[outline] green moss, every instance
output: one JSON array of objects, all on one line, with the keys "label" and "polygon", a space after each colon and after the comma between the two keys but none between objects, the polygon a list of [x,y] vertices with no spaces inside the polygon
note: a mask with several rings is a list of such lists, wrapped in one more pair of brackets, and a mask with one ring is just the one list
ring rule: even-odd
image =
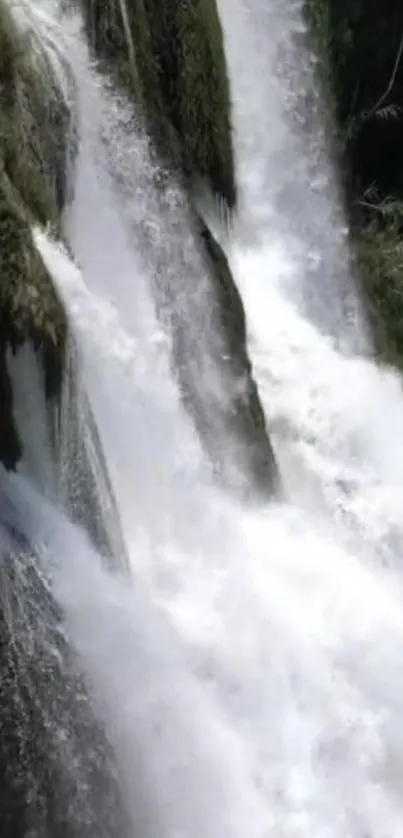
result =
[{"label": "green moss", "polygon": [[[122,5],[125,0],[81,0],[87,33],[97,55],[113,75],[128,90],[143,116],[145,127],[152,140],[158,159],[180,175],[190,200],[189,217],[194,233],[194,245],[200,249],[207,276],[211,278],[212,297],[215,301],[213,318],[217,335],[217,344],[212,340],[205,346],[209,359],[201,357],[194,331],[197,326],[186,321],[174,311],[169,312],[174,371],[178,378],[181,393],[211,460],[226,485],[234,485],[234,470],[243,475],[243,489],[268,495],[278,486],[278,474],[247,352],[245,317],[242,302],[223,251],[193,207],[205,187],[231,211],[235,208],[236,200],[230,93],[221,23],[215,0],[131,0]],[[200,382],[210,358],[220,382],[220,394],[200,391]]]},{"label": "green moss", "polygon": [[9,343],[14,349],[27,339],[31,340],[35,348],[41,352],[44,358],[48,392],[54,392],[62,372],[67,334],[67,323],[63,305],[55,289],[54,284],[33,241],[30,222],[17,193],[4,171],[0,169],[0,331],[2,344]]},{"label": "green moss", "polygon": [[191,181],[202,181],[233,210],[236,202],[236,194],[231,123],[231,102],[221,24],[215,0],[167,0],[163,3],[152,0],[81,0],[89,39],[96,53],[119,81],[127,88],[143,114],[147,128],[163,160]]},{"label": "green moss", "polygon": [[51,224],[57,229],[64,200],[66,181],[66,153],[69,136],[70,116],[49,59],[29,29],[23,31],[13,18],[11,8],[4,0],[0,0],[0,384],[2,407],[0,458],[9,468],[16,463],[20,453],[12,411],[12,392],[5,364],[5,353],[8,346],[13,350],[26,341],[30,341],[43,360],[47,396],[60,395],[62,382],[68,327],[63,305],[33,240],[32,227],[34,223]]},{"label": "green moss", "polygon": [[234,208],[236,201],[232,135],[230,94],[223,40],[223,34],[215,0],[202,0],[198,3],[188,0],[176,4],[176,26],[179,49],[178,73],[176,83],[176,100],[172,98],[172,120],[179,133],[185,152],[185,165],[190,176],[195,173],[208,183],[214,194],[222,197],[230,208]]},{"label": "green moss", "polygon": [[[278,471],[266,427],[265,419],[247,352],[246,322],[242,301],[223,250],[201,218],[194,214],[192,222],[204,263],[205,275],[211,278],[211,289],[208,312],[203,308],[203,315],[207,315],[208,323],[203,327],[200,322],[192,329],[192,325],[200,313],[197,302],[193,309],[190,302],[192,324],[175,310],[170,314],[175,319],[171,330],[174,372],[178,379],[183,400],[193,420],[206,451],[223,485],[233,491],[240,491],[244,497],[248,495],[267,497],[279,489]],[[203,336],[197,333],[203,328]]]}]

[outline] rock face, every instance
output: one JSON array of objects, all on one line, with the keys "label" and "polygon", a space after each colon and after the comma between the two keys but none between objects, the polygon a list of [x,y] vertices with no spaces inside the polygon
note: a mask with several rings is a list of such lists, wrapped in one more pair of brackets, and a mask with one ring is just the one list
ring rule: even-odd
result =
[{"label": "rock face", "polygon": [[29,216],[44,224],[57,222],[66,198],[71,157],[74,152],[74,128],[69,107],[57,77],[55,66],[46,47],[37,36],[34,29],[25,21],[22,11],[11,7],[5,0],[0,1],[0,154],[1,166]]},{"label": "rock face", "polygon": [[[76,441],[72,461],[59,462],[60,477],[67,473],[65,504],[73,518],[86,528],[95,544],[108,555],[112,550],[97,492],[96,474],[90,459],[79,408],[75,372],[68,363],[74,343],[65,310],[52,277],[36,245],[32,224],[50,225],[61,236],[60,214],[71,192],[70,173],[76,142],[76,128],[55,68],[43,43],[21,14],[21,8],[0,0],[0,484],[6,470],[17,469],[25,455],[24,422],[16,423],[15,384],[10,375],[9,357],[29,348],[37,360],[44,379],[44,397],[53,429],[54,460],[60,459],[64,427],[59,421],[68,402],[71,437]],[[0,754],[0,832],[6,838],[78,838],[84,834],[96,838],[131,835],[119,789],[119,780],[107,738],[93,713],[90,698],[48,581],[41,571],[38,556],[11,523],[0,496],[0,699],[1,721]],[[102,475],[116,522],[118,517],[95,429],[91,434],[98,473]],[[75,505],[79,483],[81,506]],[[124,549],[114,552],[124,560]],[[88,409],[88,424],[93,421]]]},{"label": "rock face", "polygon": [[119,779],[107,740],[91,710],[88,693],[66,635],[66,629],[51,592],[50,584],[41,570],[38,558],[22,536],[10,522],[3,501],[0,497],[0,558],[2,569],[0,600],[0,655],[1,667],[0,690],[1,722],[0,781],[2,792],[0,802],[1,835],[8,838],[79,838],[84,834],[90,838],[112,838],[131,835],[124,805],[119,792]]},{"label": "rock face", "polygon": [[[0,464],[0,489],[5,470],[18,469],[27,447],[23,421],[18,420],[9,356],[19,357],[27,348],[34,353],[43,374],[46,411],[63,501],[72,518],[86,528],[96,546],[106,555],[124,558],[123,537],[111,543],[108,515],[118,524],[118,516],[97,431],[85,393],[81,393],[76,347],[65,308],[32,232],[34,225],[48,226],[62,238],[61,213],[72,192],[71,172],[77,141],[77,130],[61,82],[64,67],[56,69],[52,52],[29,21],[34,11],[21,15],[21,6],[0,0]],[[3,838],[125,838],[133,833],[119,789],[119,778],[108,742],[93,713],[89,693],[39,557],[9,517],[0,491],[0,699],[2,727],[0,745],[0,824]],[[134,0],[129,5],[82,0],[89,31],[95,33],[95,48],[131,92],[139,106],[159,160],[179,176],[191,199],[202,184],[232,212],[236,204],[229,90],[221,30],[215,0],[201,2]],[[184,397],[215,464],[225,477],[227,469],[223,457],[228,435],[233,439],[234,458],[249,484],[265,494],[277,484],[277,472],[247,354],[243,307],[224,254],[193,206],[188,209],[215,293],[214,317],[221,335],[221,351],[214,358],[224,397],[206,402],[196,385],[187,358],[191,323],[176,329],[173,338],[175,365]],[[99,483],[108,509],[99,502]]]},{"label": "rock face", "polygon": [[[183,396],[202,440],[210,454],[217,476],[223,484],[239,491],[245,497],[267,496],[267,492],[280,490],[280,479],[267,431],[265,418],[252,372],[246,344],[246,325],[243,304],[223,250],[203,220],[195,214],[194,226],[201,245],[204,268],[214,287],[214,298],[208,314],[213,335],[203,352],[203,342],[198,350],[193,345],[187,322],[183,318],[176,319],[172,332],[174,364]],[[209,355],[212,362],[212,387],[209,372],[204,387],[202,383]]]},{"label": "rock face", "polygon": [[4,436],[0,442],[3,462],[10,467],[15,466],[20,454],[21,441],[15,441],[16,433],[13,429],[11,387],[8,381],[4,356],[7,345],[14,350],[23,342],[30,341],[42,358],[47,392],[50,397],[60,391],[68,334],[67,317],[53,282],[34,244],[31,229],[32,221],[56,224],[65,195],[62,186],[65,180],[69,117],[62,92],[56,86],[55,75],[44,52],[36,43],[32,32],[23,30],[12,16],[8,4],[1,0],[0,5],[0,282],[1,363],[2,388],[8,395],[6,402],[9,408],[4,424],[9,430],[9,440]]},{"label": "rock face", "polygon": [[56,489],[56,497],[69,514],[71,519],[85,530],[111,570],[121,569],[128,572],[129,562],[114,493],[110,479],[101,441],[86,393],[81,381],[78,353],[70,347],[69,358],[65,368],[62,397],[52,403],[53,428],[55,437],[54,443],[58,482]]},{"label": "rock face", "polygon": [[82,0],[88,36],[98,56],[106,60],[108,68],[130,92],[143,114],[150,136],[163,160],[192,181],[200,179],[233,210],[236,203],[236,189],[234,171],[230,95],[222,31],[215,0],[168,0],[163,5],[156,0],[131,0],[127,4],[116,0]]},{"label": "rock face", "polygon": [[[217,325],[221,332],[222,354],[216,354],[215,363],[221,382],[221,399],[208,402],[198,388],[194,375],[194,364],[189,364],[189,347],[193,344],[191,323],[172,317],[174,366],[184,400],[192,415],[206,449],[225,483],[231,485],[229,461],[235,459],[250,486],[269,495],[278,485],[278,474],[247,352],[245,322],[243,306],[225,255],[197,211],[196,196],[201,191],[214,196],[215,204],[228,219],[235,210],[237,197],[232,136],[231,101],[221,24],[215,0],[167,0],[163,3],[153,0],[106,0],[81,0],[88,37],[103,66],[126,90],[135,104],[151,140],[156,160],[179,178],[189,198],[189,214],[194,231],[196,247],[202,250],[206,273],[210,278],[215,304]],[[195,293],[190,286],[187,294]]]},{"label": "rock face", "polygon": [[403,7],[399,0],[386,0],[382,5],[364,0],[305,0],[311,27],[334,99],[338,128],[338,143],[347,209],[351,224],[353,245],[356,249],[364,294],[374,328],[374,335],[378,350],[388,360],[403,366],[403,310],[402,303],[403,277],[401,254],[401,234],[403,227],[403,158],[401,152],[403,140]]},{"label": "rock face", "polygon": [[[83,432],[74,377],[76,373],[68,362],[72,354],[74,341],[63,304],[56,289],[54,281],[37,248],[32,231],[32,224],[50,225],[61,236],[60,214],[72,193],[72,170],[78,134],[71,107],[59,80],[67,73],[66,88],[71,80],[61,58],[58,70],[46,43],[42,41],[27,17],[16,18],[6,0],[0,0],[0,390],[2,405],[0,420],[0,460],[7,468],[16,469],[24,453],[24,441],[16,425],[13,406],[13,393],[5,355],[10,348],[13,353],[27,343],[33,347],[43,369],[46,396],[51,414],[59,414],[61,403],[66,404],[66,391],[69,397],[70,435],[76,437]],[[119,551],[109,540],[97,493],[96,478],[84,442],[77,442],[68,469],[72,472],[66,482],[65,502],[74,519],[85,526],[97,547],[107,554],[113,552],[126,565],[123,536],[118,537]],[[101,450],[98,443],[98,473],[102,473],[109,497],[109,505],[117,522],[118,515]],[[57,462],[62,446],[61,429],[54,420],[54,455]],[[85,414],[94,428],[95,424],[88,405]],[[80,515],[77,502],[78,483],[80,487]],[[66,461],[59,466],[66,473]]]}]

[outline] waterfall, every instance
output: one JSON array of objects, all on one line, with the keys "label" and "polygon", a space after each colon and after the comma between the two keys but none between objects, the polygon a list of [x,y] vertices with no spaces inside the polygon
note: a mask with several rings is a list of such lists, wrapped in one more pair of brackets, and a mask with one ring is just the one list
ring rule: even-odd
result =
[{"label": "waterfall", "polygon": [[[45,675],[38,685],[45,716],[52,709],[49,748],[54,760],[58,799],[21,827],[21,836],[103,836],[112,838],[400,838],[402,821],[403,597],[401,570],[403,479],[403,403],[399,373],[376,364],[354,279],[335,174],[329,159],[299,2],[220,0],[235,103],[236,152],[241,194],[239,215],[231,232],[220,231],[247,314],[249,349],[284,486],[284,496],[266,504],[247,503],[219,489],[172,370],[170,336],[153,303],[155,273],[161,266],[185,285],[188,270],[199,279],[197,309],[183,302],[185,319],[200,310],[204,318],[193,326],[200,342],[210,319],[205,278],[191,245],[190,226],[179,188],[171,183],[161,200],[148,144],[122,96],[114,95],[90,60],[76,11],[61,19],[79,98],[81,132],[75,195],[65,214],[69,251],[49,231],[33,226],[34,241],[67,307],[80,357],[85,397],[81,427],[90,430],[93,415],[128,547],[131,574],[113,573],[101,554],[102,548],[64,497],[51,490],[55,464],[47,453],[47,411],[33,357],[7,358],[15,395],[15,412],[22,437],[31,441],[18,474],[0,473],[1,599],[11,635],[15,613],[24,625],[22,653],[32,662],[36,653],[31,603],[52,600],[55,618],[38,637],[39,658],[59,649],[57,672],[66,689],[59,730]],[[206,363],[201,390],[216,393],[214,370]],[[26,565],[39,589],[38,595],[23,578]],[[80,696],[89,713],[77,721]],[[47,12],[56,16],[52,1],[46,0]],[[58,735],[65,746],[57,753]]]}]

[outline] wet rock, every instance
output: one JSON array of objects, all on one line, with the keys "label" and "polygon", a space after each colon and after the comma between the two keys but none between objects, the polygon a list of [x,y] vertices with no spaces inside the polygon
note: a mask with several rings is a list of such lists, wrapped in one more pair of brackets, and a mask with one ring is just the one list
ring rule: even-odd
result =
[{"label": "wet rock", "polygon": [[80,374],[80,359],[78,348],[71,345],[65,371],[62,397],[52,404],[52,412],[54,439],[54,456],[57,468],[56,498],[74,522],[80,525],[88,534],[92,542],[112,570],[129,571],[129,560],[115,496],[98,430]]},{"label": "wet rock", "polygon": [[[182,395],[191,412],[198,430],[221,476],[226,475],[225,483],[233,484],[229,466],[232,458],[235,471],[241,471],[245,480],[259,490],[271,491],[278,485],[278,476],[261,406],[247,353],[243,305],[224,253],[195,209],[198,197],[214,195],[216,208],[225,208],[227,219],[236,208],[237,195],[234,162],[230,91],[221,23],[215,0],[206,0],[202,3],[191,0],[135,0],[123,4],[116,0],[81,0],[88,37],[101,63],[127,91],[143,116],[146,129],[152,141],[157,161],[178,177],[190,200],[196,247],[202,250],[205,269],[210,279],[216,312],[213,319],[221,335],[218,341],[223,351],[205,341],[206,351],[215,365],[219,381],[219,395],[214,396],[201,388],[203,362],[194,346],[198,323],[178,317],[174,310],[168,318],[172,328],[173,355]],[[160,297],[164,297],[164,277],[158,279]],[[159,189],[163,189],[167,179],[160,177]],[[187,291],[190,298],[195,291],[190,286]]]},{"label": "wet rock", "polygon": [[236,190],[233,153],[230,92],[221,24],[215,0],[196,3],[190,0],[168,0],[163,4],[155,0],[136,0],[123,4],[116,0],[81,0],[88,36],[96,53],[129,92],[142,113],[150,136],[164,162],[191,182],[201,181],[232,210],[236,203]]},{"label": "wet rock", "polygon": [[355,253],[361,294],[372,327],[374,347],[383,361],[403,368],[402,246],[403,214],[403,68],[402,54],[403,7],[399,0],[386,0],[382,5],[364,0],[305,0],[310,30],[319,56],[319,69],[325,78],[334,100],[339,171],[342,176],[345,204],[350,224],[351,245]]},{"label": "wet rock", "polygon": [[[48,39],[36,27],[28,6],[25,14],[20,7],[14,12],[4,0],[0,0],[0,393],[2,406],[0,418],[0,461],[8,468],[16,468],[24,453],[21,422],[17,429],[14,413],[13,392],[5,357],[9,349],[14,354],[26,344],[33,348],[43,372],[46,399],[52,416],[54,457],[66,489],[63,499],[74,520],[85,525],[95,544],[103,553],[114,554],[126,568],[127,561],[114,498],[99,440],[90,463],[90,452],[84,441],[86,425],[79,413],[79,405],[74,382],[78,375],[78,365],[73,374],[70,363],[75,343],[66,312],[53,278],[40,253],[33,235],[33,224],[51,225],[56,234],[62,236],[60,213],[72,195],[72,166],[77,145],[77,125],[65,91],[73,87],[65,59],[60,55],[57,63]],[[69,408],[70,436],[76,439],[69,462],[60,458],[65,428],[58,427],[58,418],[66,407],[66,392],[71,400]],[[103,486],[105,503],[109,510],[108,520],[103,520],[103,508],[96,481]],[[113,544],[108,536],[108,524],[113,512],[117,538]],[[88,406],[85,420],[93,427],[91,440],[95,440],[94,420]],[[80,515],[76,500],[80,494]]]},{"label": "wet rock", "polygon": [[18,452],[17,434],[13,425],[11,392],[5,369],[4,355],[8,345],[14,350],[28,339],[41,356],[49,396],[60,390],[68,328],[65,311],[49,274],[34,244],[31,227],[33,221],[57,224],[60,206],[64,203],[62,171],[67,155],[69,116],[63,94],[57,84],[55,73],[45,52],[38,44],[32,31],[23,27],[5,0],[0,1],[0,324],[1,380],[7,413],[3,413],[1,450],[3,463],[11,466]]},{"label": "wet rock", "polygon": [[119,788],[120,781],[108,741],[92,710],[89,692],[80,671],[79,662],[72,651],[65,625],[52,593],[51,586],[35,553],[15,527],[11,526],[0,499],[0,552],[1,568],[0,613],[0,704],[1,708],[0,739],[0,813],[2,838],[80,838],[84,834],[90,838],[123,838],[132,834]]},{"label": "wet rock", "polygon": [[[0,502],[0,727],[0,832],[6,838],[102,838],[131,835],[119,789],[119,779],[107,738],[92,711],[89,693],[71,646],[62,617],[34,550],[8,521]],[[24,423],[17,424],[13,386],[7,359],[30,347],[41,368],[49,416],[60,415],[69,367],[70,346],[74,343],[67,314],[52,277],[36,245],[32,232],[34,224],[49,225],[61,235],[61,211],[71,196],[70,168],[75,146],[76,133],[72,115],[48,46],[22,13],[22,7],[0,0],[0,460],[6,469],[16,469],[25,455]],[[78,447],[73,473],[88,481],[85,497],[85,525],[95,543],[107,552],[106,534],[101,532],[99,504],[87,450],[83,442]],[[61,449],[61,429],[55,420],[52,438],[56,463]],[[83,431],[72,408],[73,434]],[[71,502],[76,488],[70,478],[67,501]],[[107,471],[98,450],[94,451],[102,473]]]},{"label": "wet rock", "polygon": [[0,163],[28,215],[44,225],[49,223],[58,224],[60,213],[71,191],[70,175],[73,161],[77,150],[78,134],[74,105],[74,84],[65,59],[52,50],[46,38],[38,35],[37,22],[29,17],[29,5],[25,14],[23,5],[13,8],[4,0],[0,0]]},{"label": "wet rock", "polygon": [[212,461],[217,474],[226,487],[240,491],[243,497],[260,495],[265,498],[280,489],[280,479],[273,451],[267,431],[265,417],[259,397],[248,354],[245,316],[242,301],[224,252],[203,220],[195,214],[193,221],[198,238],[204,243],[201,251],[206,271],[210,277],[213,292],[208,315],[212,331],[211,337],[205,332],[195,343],[192,339],[187,323],[175,315],[172,329],[174,365],[180,384],[181,393]]}]

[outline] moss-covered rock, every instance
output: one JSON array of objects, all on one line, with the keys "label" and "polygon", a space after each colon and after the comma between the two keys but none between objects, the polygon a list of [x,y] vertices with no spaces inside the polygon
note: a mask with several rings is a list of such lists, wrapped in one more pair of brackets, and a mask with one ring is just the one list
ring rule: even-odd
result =
[{"label": "moss-covered rock", "polygon": [[143,113],[148,131],[159,153],[168,166],[192,181],[200,180],[231,209],[235,208],[236,198],[231,119],[231,104],[222,28],[215,0],[167,0],[163,3],[153,0],[132,0],[126,3],[118,0],[81,0],[89,39],[99,57],[105,59],[107,68],[124,84]]},{"label": "moss-covered rock", "polygon": [[205,253],[206,269],[212,274],[217,305],[218,328],[222,334],[225,352],[221,359],[223,388],[224,392],[223,407],[223,424],[224,434],[221,443],[221,461],[225,450],[225,445],[232,437],[236,460],[241,472],[247,479],[245,488],[249,491],[257,489],[264,495],[280,488],[279,474],[267,430],[265,417],[259,396],[247,350],[247,337],[245,313],[241,297],[231,272],[228,261],[223,250],[206,225],[200,220],[200,234],[205,243]]},{"label": "moss-covered rock", "polygon": [[[87,34],[97,56],[102,59],[105,67],[124,87],[141,113],[159,163],[178,175],[190,202],[188,214],[194,234],[194,246],[201,251],[204,267],[211,285],[211,298],[214,302],[214,323],[218,333],[216,343],[223,351],[214,350],[212,340],[206,348],[220,384],[215,396],[201,385],[203,359],[196,357],[201,348],[196,348],[199,323],[188,321],[172,312],[169,318],[172,334],[174,368],[180,383],[181,394],[193,417],[195,424],[217,470],[226,483],[234,484],[229,472],[238,471],[250,486],[268,492],[276,485],[278,476],[261,406],[246,349],[245,317],[241,300],[224,253],[197,212],[196,203],[207,189],[230,214],[235,209],[237,196],[234,166],[230,92],[222,28],[216,0],[147,0],[80,0],[83,9]],[[172,293],[172,289],[159,289],[160,296]],[[184,293],[191,297],[196,291],[190,287]],[[159,277],[158,284],[164,284],[164,277]]]},{"label": "moss-covered rock", "polygon": [[80,374],[80,356],[77,348],[70,342],[68,361],[64,373],[64,385],[61,399],[53,400],[51,412],[57,475],[57,484],[55,488],[55,496],[74,522],[80,525],[88,534],[93,543],[112,570],[120,569],[128,572],[129,562],[118,509],[99,433]]},{"label": "moss-covered rock", "polygon": [[68,186],[69,163],[76,146],[76,127],[72,122],[70,109],[46,44],[41,41],[33,26],[22,26],[23,18],[19,10],[21,21],[5,0],[0,0],[0,159],[3,168],[24,206],[36,220],[44,224],[51,222],[56,224],[65,202]]},{"label": "moss-covered rock", "polygon": [[57,82],[55,72],[46,53],[32,30],[22,27],[6,0],[0,0],[0,323],[1,385],[7,410],[2,413],[2,435],[0,445],[0,457],[8,467],[14,466],[19,457],[20,447],[12,415],[12,395],[5,362],[5,351],[9,345],[13,350],[28,339],[42,357],[48,396],[60,390],[68,328],[65,312],[51,278],[33,241],[31,226],[34,221],[57,224],[64,203],[66,186],[66,162],[69,155],[69,115],[64,96]]},{"label": "moss-covered rock", "polygon": [[[0,655],[1,667],[0,690],[1,721],[0,738],[0,817],[2,838],[25,838],[29,835],[44,838],[80,838],[84,831],[87,838],[112,838],[132,835],[119,786],[119,778],[109,742],[92,709],[89,692],[68,636],[68,631],[39,558],[11,519],[0,488],[0,557],[2,572],[0,611]],[[4,478],[0,472],[0,487]]]}]

